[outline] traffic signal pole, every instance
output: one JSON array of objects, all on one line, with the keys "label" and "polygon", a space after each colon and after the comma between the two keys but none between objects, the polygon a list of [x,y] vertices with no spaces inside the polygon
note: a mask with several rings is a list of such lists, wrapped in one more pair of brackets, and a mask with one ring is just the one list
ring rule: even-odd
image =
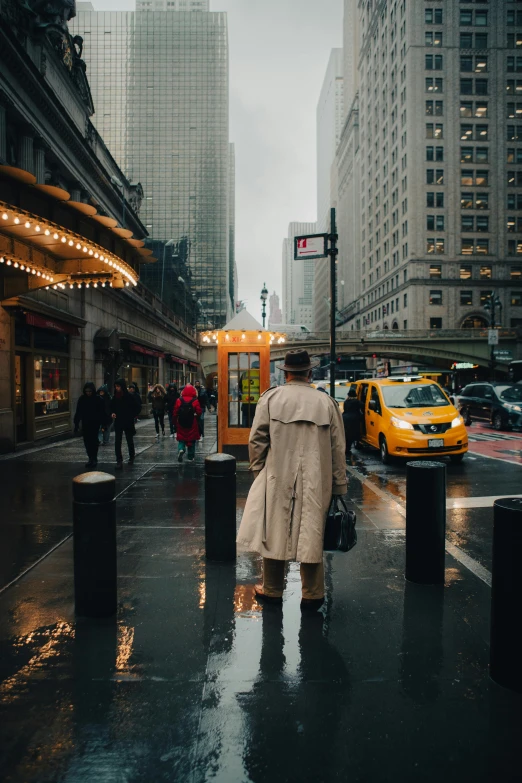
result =
[{"label": "traffic signal pole", "polygon": [[336,349],[336,258],[338,254],[337,244],[338,236],[336,232],[336,212],[335,208],[331,208],[330,233],[328,237],[329,245],[328,254],[330,258],[330,393],[331,397],[335,399]]}]

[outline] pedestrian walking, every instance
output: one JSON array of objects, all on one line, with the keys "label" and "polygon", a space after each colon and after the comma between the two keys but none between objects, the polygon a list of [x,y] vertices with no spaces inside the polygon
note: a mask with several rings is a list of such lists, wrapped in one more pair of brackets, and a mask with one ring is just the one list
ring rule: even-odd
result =
[{"label": "pedestrian walking", "polygon": [[85,382],[83,389],[83,393],[78,400],[74,420],[74,430],[77,434],[81,425],[84,443],[88,458],[86,467],[93,468],[97,466],[98,442],[98,434],[100,429],[107,421],[107,417],[104,404],[102,400],[96,393],[96,388],[93,382]]},{"label": "pedestrian walking", "polygon": [[167,396],[166,389],[160,384],[156,384],[148,394],[148,400],[151,404],[155,424],[156,434],[156,438],[159,439],[160,426],[161,428],[162,436],[165,436],[164,420],[166,408]]},{"label": "pedestrian walking", "polygon": [[197,392],[198,397],[198,401],[200,405],[202,412],[198,419],[198,422],[201,439],[202,441],[204,438],[204,424],[205,412],[210,409],[208,398],[206,390],[201,385],[199,380],[195,382],[195,388]]},{"label": "pedestrian walking", "polygon": [[197,391],[191,384],[187,384],[182,391],[180,398],[177,401],[174,408],[174,415],[178,445],[178,462],[182,462],[186,449],[187,451],[187,459],[193,462],[195,455],[195,444],[200,438],[200,433],[197,419],[201,414],[202,410],[199,402],[197,398]]},{"label": "pedestrian walking", "polygon": [[134,434],[135,436],[135,420],[141,408],[141,401],[138,394],[130,392],[127,388],[126,381],[120,377],[115,383],[114,395],[111,401],[111,413],[114,424],[115,436],[116,469],[121,469],[123,465],[122,446],[123,433],[125,434],[129,455],[128,463],[133,464],[135,457]]},{"label": "pedestrian walking", "polygon": [[128,391],[132,394],[135,399],[135,405],[137,411],[135,415],[135,422],[139,421],[138,416],[141,411],[142,407],[142,400],[137,383],[135,382],[131,382],[128,387]]},{"label": "pedestrian walking", "polygon": [[285,561],[299,561],[301,565],[302,609],[318,609],[324,601],[323,543],[326,518],[333,495],[343,495],[347,492],[344,427],[338,405],[329,395],[316,393],[310,385],[311,370],[315,365],[304,348],[288,351],[283,365],[278,367],[285,372],[285,385],[270,389],[260,397],[249,439],[250,468],[256,477],[248,496],[237,539],[238,544],[249,551],[255,551],[263,556],[263,582],[254,587],[259,599],[281,603],[284,586]]},{"label": "pedestrian walking", "polygon": [[100,427],[98,437],[99,445],[105,446],[109,445],[111,428],[112,428],[112,423],[110,406],[111,398],[109,391],[108,386],[104,384],[98,388],[97,395],[103,400],[106,416],[106,423]]},{"label": "pedestrian walking", "polygon": [[170,430],[170,438],[173,438],[175,430],[174,423],[174,407],[177,400],[180,396],[176,383],[169,383],[166,388],[167,393],[166,402],[166,407]]},{"label": "pedestrian walking", "polygon": [[356,389],[352,387],[349,391],[343,407],[343,413],[342,415],[345,433],[346,451],[346,459],[350,458],[352,444],[360,439],[361,431],[361,405],[357,397]]},{"label": "pedestrian walking", "polygon": [[207,391],[207,396],[209,405],[208,409],[210,413],[216,413],[217,409],[217,388],[209,388]]}]

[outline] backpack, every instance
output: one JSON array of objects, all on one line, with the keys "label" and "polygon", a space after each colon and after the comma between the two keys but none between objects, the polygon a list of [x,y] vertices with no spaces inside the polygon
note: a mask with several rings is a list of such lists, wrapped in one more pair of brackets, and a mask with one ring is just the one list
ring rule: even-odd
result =
[{"label": "backpack", "polygon": [[181,401],[181,405],[178,412],[178,423],[182,428],[190,430],[192,427],[194,421],[195,411],[193,405],[193,400],[187,402],[182,399]]}]

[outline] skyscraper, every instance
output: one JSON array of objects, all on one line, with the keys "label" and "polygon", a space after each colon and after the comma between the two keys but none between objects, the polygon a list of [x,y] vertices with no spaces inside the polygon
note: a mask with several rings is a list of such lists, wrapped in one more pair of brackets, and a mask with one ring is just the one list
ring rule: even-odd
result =
[{"label": "skyscraper", "polygon": [[283,322],[287,324],[302,324],[311,329],[313,324],[313,285],[315,266],[316,261],[312,260],[294,261],[294,236],[316,233],[316,223],[305,223],[293,222],[289,224],[288,237],[283,240]]},{"label": "skyscraper", "polygon": [[71,31],[84,38],[84,54],[96,111],[94,123],[121,167],[130,179],[141,181],[145,194],[141,215],[151,237],[151,247],[159,262],[145,270],[144,280],[170,304],[169,299],[192,301],[191,290],[197,302],[198,323],[220,327],[230,318],[233,306],[230,238],[233,225],[230,206],[231,182],[228,106],[229,95],[227,18],[225,13],[208,13],[208,0],[160,0],[161,11],[156,0],[145,6],[142,1],[137,12],[95,12],[89,3],[79,3],[77,16],[70,25]]},{"label": "skyscraper", "polygon": [[269,310],[268,325],[269,329],[278,324],[284,323],[282,313],[280,306],[280,302],[279,297],[275,291],[269,296]]},{"label": "skyscraper", "polygon": [[[522,161],[522,104],[516,102],[522,88],[522,57],[517,54],[522,46],[522,17],[516,2],[464,2],[452,0],[407,4],[403,1],[367,4],[346,0],[344,12],[359,13],[360,44],[358,81],[360,94],[353,98],[339,150],[345,149],[344,176],[361,178],[357,198],[352,200],[360,230],[351,232],[346,222],[339,227],[354,269],[346,328],[401,329],[485,327],[491,320],[484,306],[492,293],[500,298],[503,326],[522,325],[522,217],[522,171],[517,170]],[[340,200],[354,193],[353,180]]]},{"label": "skyscraper", "polygon": [[[325,232],[330,230],[330,208],[336,206],[337,182],[337,171],[334,165],[336,151],[340,138],[344,119],[343,86],[343,49],[335,48],[331,52],[317,108],[317,232]],[[317,331],[329,329],[329,270],[328,259],[314,261],[314,326]]]}]

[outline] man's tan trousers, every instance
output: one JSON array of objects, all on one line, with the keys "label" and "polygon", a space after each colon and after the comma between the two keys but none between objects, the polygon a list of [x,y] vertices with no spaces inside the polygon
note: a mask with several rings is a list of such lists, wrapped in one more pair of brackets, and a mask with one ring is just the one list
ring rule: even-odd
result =
[{"label": "man's tan trousers", "polygon": [[[319,563],[301,563],[300,568],[302,587],[302,599],[320,599],[324,598],[324,571],[323,560]],[[267,558],[263,558],[263,592],[270,597],[282,597],[284,588],[285,561]]]}]

